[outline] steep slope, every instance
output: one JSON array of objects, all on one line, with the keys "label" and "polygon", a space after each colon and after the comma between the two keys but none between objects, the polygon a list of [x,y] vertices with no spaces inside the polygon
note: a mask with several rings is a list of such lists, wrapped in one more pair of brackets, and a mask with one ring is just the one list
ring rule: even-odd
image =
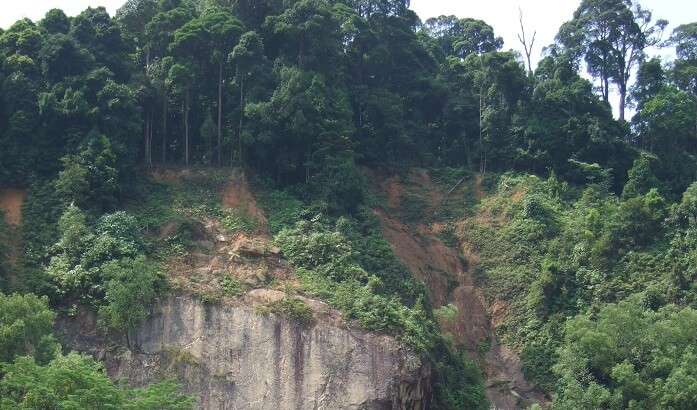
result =
[{"label": "steep slope", "polygon": [[[6,266],[0,266],[0,281],[7,280],[9,284],[13,284],[17,279],[17,274],[19,259],[22,248],[21,232],[22,214],[22,208],[27,196],[26,190],[13,188],[0,188],[0,225],[0,264],[6,263]],[[7,277],[2,277],[3,273]]]},{"label": "steep slope", "polygon": [[5,221],[7,224],[15,226],[21,224],[22,211],[22,207],[27,195],[26,191],[22,189],[10,188],[0,188],[0,210],[3,210]]},{"label": "steep slope", "polygon": [[[165,264],[172,292],[157,302],[149,319],[129,335],[105,334],[98,325],[94,313],[85,308],[77,317],[62,317],[56,330],[68,348],[91,353],[105,362],[110,376],[127,380],[130,384],[141,386],[165,377],[173,377],[182,382],[186,391],[199,399],[200,409],[427,409],[430,396],[430,366],[392,337],[363,331],[348,324],[339,312],[320,301],[297,295],[293,271],[270,241],[265,219],[242,173],[232,173],[213,196],[220,203],[220,209],[207,203],[198,190],[194,196],[194,212],[175,196],[174,206],[181,214],[152,231],[157,244],[167,244],[186,234],[189,250],[173,253]],[[181,185],[208,176],[189,171],[169,171],[155,174],[156,181],[174,190],[183,189]],[[297,318],[294,311],[272,309],[287,300],[292,300],[311,316]]]},{"label": "steep slope", "polygon": [[255,308],[271,300],[283,298],[283,292],[256,289],[243,298],[210,304],[186,294],[171,295],[158,303],[151,318],[136,331],[132,349],[114,348],[114,339],[103,337],[97,330],[93,315],[85,314],[78,320],[65,321],[60,326],[64,340],[70,348],[88,352],[105,361],[110,377],[127,379],[132,384],[140,386],[165,377],[175,377],[183,383],[186,391],[199,397],[199,409],[427,409],[429,369],[415,356],[405,350],[392,338],[363,332],[343,326],[336,313],[320,302],[305,300],[314,308],[316,320],[312,325],[305,326],[275,315],[260,315]]},{"label": "steep slope", "polygon": [[[416,277],[423,281],[436,308],[448,305],[456,309],[455,317],[440,321],[441,329],[454,340],[455,344],[467,350],[472,357],[481,363],[487,380],[487,395],[493,407],[499,409],[510,409],[521,408],[533,402],[542,402],[546,399],[523,376],[519,359],[515,353],[498,342],[496,335],[496,306],[488,306],[482,291],[478,289],[472,276],[478,257],[465,246],[460,249],[446,245],[438,235],[447,227],[433,217],[445,199],[445,190],[435,184],[429,173],[423,170],[414,170],[404,177],[374,175],[373,181],[380,181],[375,189],[385,198],[385,206],[374,211],[381,221],[384,234],[396,254]],[[482,197],[481,180],[477,178],[469,182],[473,199],[479,201]]]}]

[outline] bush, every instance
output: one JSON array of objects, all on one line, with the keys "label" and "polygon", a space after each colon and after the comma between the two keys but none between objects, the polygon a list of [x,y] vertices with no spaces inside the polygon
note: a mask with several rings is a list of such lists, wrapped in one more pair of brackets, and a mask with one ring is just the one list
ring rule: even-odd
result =
[{"label": "bush", "polygon": [[224,209],[222,212],[221,223],[225,229],[231,233],[243,232],[250,233],[255,231],[258,227],[258,221],[254,218],[243,212],[235,209]]},{"label": "bush", "polygon": [[241,295],[245,290],[245,286],[237,278],[230,276],[225,276],[221,281],[221,285],[224,295],[228,297],[233,297]]},{"label": "bush", "polygon": [[[379,294],[378,290],[385,287],[378,276],[368,273],[360,266],[358,254],[353,251],[353,243],[345,233],[353,225],[347,220],[341,217],[332,228],[321,216],[317,216],[308,221],[301,221],[277,234],[275,240],[301,277],[304,289],[309,293],[321,297],[343,312],[347,320],[355,320],[365,329],[386,332],[397,335],[407,344],[419,351],[427,351],[432,344],[436,326],[426,313],[423,303],[420,302],[411,307],[405,306],[397,294]],[[351,236],[356,237],[355,231]]]},{"label": "bush", "polygon": [[53,324],[56,315],[48,308],[48,300],[45,296],[41,298],[32,294],[20,295],[21,294],[5,295],[0,292],[0,362],[11,362],[18,356],[33,356],[38,363],[47,363],[59,351],[60,347],[52,334]]},{"label": "bush", "polygon": [[116,409],[151,410],[159,409],[178,410],[192,409],[195,402],[193,398],[180,393],[178,385],[169,380],[140,389],[120,389],[108,378],[102,364],[88,356],[75,353],[71,353],[65,356],[60,355],[45,366],[40,366],[30,357],[19,357],[14,363],[0,365],[0,371],[4,376],[0,381],[0,408],[7,409],[25,408],[30,409]]},{"label": "bush", "polygon": [[262,314],[276,314],[303,325],[309,325],[313,320],[313,310],[301,299],[287,296],[282,299],[268,303],[267,305],[259,307],[257,311]]},{"label": "bush", "polygon": [[7,282],[9,273],[8,258],[9,246],[8,248],[9,240],[9,236],[8,227],[5,222],[3,210],[0,210],[0,292],[1,292],[7,289],[8,284]]},{"label": "bush", "polygon": [[99,312],[100,317],[105,325],[114,329],[124,331],[128,338],[128,332],[135,329],[140,323],[148,317],[150,309],[156,297],[164,286],[164,278],[159,271],[158,266],[148,262],[141,256],[134,259],[127,258],[106,263],[102,268],[102,272],[105,282],[105,305],[100,307]]},{"label": "bush", "polygon": [[697,310],[668,305],[656,311],[644,308],[643,295],[638,294],[616,304],[610,304],[602,308],[595,317],[581,314],[566,324],[564,343],[559,351],[560,358],[554,370],[560,380],[554,408],[586,408],[590,402],[594,408],[692,408],[697,401],[697,353],[694,348],[697,338]]},{"label": "bush", "polygon": [[272,234],[276,234],[286,227],[291,226],[301,219],[304,208],[303,202],[287,192],[281,191],[272,191],[262,196],[261,200],[267,215],[269,228]]}]

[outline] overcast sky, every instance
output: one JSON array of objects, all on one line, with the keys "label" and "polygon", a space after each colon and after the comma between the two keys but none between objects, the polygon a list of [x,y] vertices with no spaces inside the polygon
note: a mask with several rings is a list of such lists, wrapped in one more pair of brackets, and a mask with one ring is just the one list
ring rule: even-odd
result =
[{"label": "overcast sky", "polygon": [[[538,61],[542,47],[551,43],[560,25],[569,19],[581,0],[411,0],[411,7],[424,21],[428,18],[445,14],[482,19],[494,27],[496,33],[505,39],[504,49],[522,50],[516,36],[519,31],[518,10],[522,10],[527,31],[537,31],[533,60]],[[89,6],[105,6],[111,15],[126,0],[0,0],[0,27],[7,28],[15,21],[26,16],[34,20],[40,19],[50,8],[61,8],[69,15],[74,15]],[[646,8],[652,10],[655,18],[667,19],[670,23],[668,31],[681,24],[697,21],[697,0],[640,0],[641,4]]]}]

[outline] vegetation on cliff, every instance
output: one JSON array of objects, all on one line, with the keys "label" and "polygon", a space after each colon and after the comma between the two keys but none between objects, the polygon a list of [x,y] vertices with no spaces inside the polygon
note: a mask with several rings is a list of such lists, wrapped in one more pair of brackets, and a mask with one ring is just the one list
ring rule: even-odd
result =
[{"label": "vegetation on cliff", "polygon": [[[441,327],[458,312],[447,303],[435,309],[429,288],[402,264],[384,237],[376,211],[385,208],[371,187],[386,168],[397,173],[416,167],[431,169],[445,190],[438,204],[411,192],[403,195],[399,218],[406,223],[440,223],[440,239],[469,257],[489,305],[499,307],[493,320],[503,343],[521,355],[524,371],[558,408],[693,408],[697,403],[695,383],[695,222],[697,214],[697,22],[677,27],[670,36],[660,37],[667,24],[630,0],[583,0],[533,71],[483,21],[446,15],[422,22],[405,0],[128,0],[112,18],[103,8],[89,8],[73,18],[54,8],[39,22],[22,19],[0,33],[0,186],[27,189],[20,225],[0,217],[0,290],[11,296],[0,296],[0,407],[81,407],[86,401],[103,408],[187,408],[193,404],[168,381],[137,391],[114,386],[96,361],[76,354],[62,354],[50,331],[54,312],[70,316],[86,306],[98,313],[102,328],[131,342],[131,334],[148,315],[155,299],[172,287],[188,290],[210,303],[239,295],[254,286],[283,288],[289,295],[266,310],[309,324],[312,313],[295,294],[324,299],[354,325],[395,336],[434,364],[432,408],[487,408],[483,381],[471,355]],[[232,248],[235,266],[252,269],[239,249],[257,257],[267,270],[250,279],[226,276],[212,268],[198,272],[179,262],[203,259],[208,265]],[[251,206],[251,193],[240,191],[235,204],[223,206],[230,167],[243,171],[254,187],[261,204]],[[650,60],[644,50],[657,44],[675,49],[674,61]],[[608,102],[612,88],[621,96],[617,121]],[[193,270],[176,278],[176,264]],[[247,236],[263,238],[264,246],[256,247]],[[628,105],[637,109],[631,120],[624,116]]]}]

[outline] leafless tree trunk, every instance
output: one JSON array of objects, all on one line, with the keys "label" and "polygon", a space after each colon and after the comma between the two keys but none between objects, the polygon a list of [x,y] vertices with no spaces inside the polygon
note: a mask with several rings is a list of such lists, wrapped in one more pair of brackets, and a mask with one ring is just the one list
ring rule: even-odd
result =
[{"label": "leafless tree trunk", "polygon": [[519,20],[521,32],[518,35],[519,42],[522,44],[526,56],[528,72],[531,76],[533,72],[531,64],[531,58],[532,52],[536,38],[536,31],[533,32],[532,38],[529,44],[527,43],[526,33],[523,20],[523,14],[522,9],[519,8]]}]

